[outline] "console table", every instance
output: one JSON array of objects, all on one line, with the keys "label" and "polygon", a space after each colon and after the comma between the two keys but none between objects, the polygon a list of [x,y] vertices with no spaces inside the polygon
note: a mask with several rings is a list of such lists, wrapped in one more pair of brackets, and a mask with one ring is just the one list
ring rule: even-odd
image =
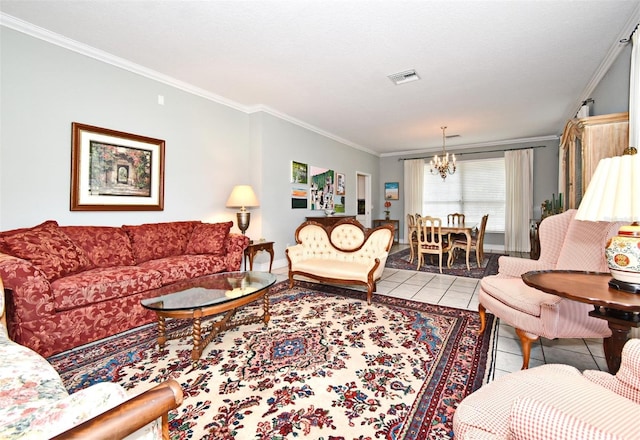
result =
[{"label": "console table", "polygon": [[323,215],[325,216],[307,216],[306,219],[308,221],[314,221],[319,223],[326,227],[328,226],[332,226],[339,221],[345,219],[354,219],[357,217],[354,215],[333,215],[329,216]]},{"label": "console table", "polygon": [[613,335],[603,340],[603,344],[607,365],[610,373],[615,374],[620,366],[622,348],[626,342],[631,327],[640,327],[640,295],[621,291],[610,288],[608,283],[611,278],[611,274],[591,272],[551,270],[552,271],[534,271],[523,274],[522,278],[525,284],[545,292],[576,301],[594,305],[594,310],[589,312],[589,316],[605,319]]},{"label": "console table", "polygon": [[385,224],[389,224],[393,226],[394,228],[394,244],[397,244],[399,241],[399,234],[400,224],[399,220],[387,219],[374,219],[372,223],[374,228]]}]

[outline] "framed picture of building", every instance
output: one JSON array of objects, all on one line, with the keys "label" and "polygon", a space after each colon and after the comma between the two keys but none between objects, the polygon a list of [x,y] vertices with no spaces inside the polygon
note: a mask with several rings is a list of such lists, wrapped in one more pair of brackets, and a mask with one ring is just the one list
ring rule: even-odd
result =
[{"label": "framed picture of building", "polygon": [[73,122],[72,129],[71,211],[159,211],[164,209],[164,160],[165,144],[162,140]]}]

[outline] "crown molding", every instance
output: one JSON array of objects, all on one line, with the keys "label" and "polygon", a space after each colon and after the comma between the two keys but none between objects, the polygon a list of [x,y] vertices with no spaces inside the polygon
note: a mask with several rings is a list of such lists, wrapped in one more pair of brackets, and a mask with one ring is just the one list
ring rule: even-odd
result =
[{"label": "crown molding", "polygon": [[640,22],[640,2],[634,10],[625,24],[620,31],[617,38],[611,46],[605,57],[594,73],[591,79],[573,106],[574,111],[567,119],[575,118],[583,102],[589,99],[591,95],[610,68],[627,44],[633,44],[630,42],[621,42],[621,40],[628,38],[630,34],[634,31]]},{"label": "crown molding", "polygon": [[93,47],[45,29],[2,12],[0,12],[0,25],[31,36],[55,45],[142,76],[173,87],[186,92],[229,107],[247,114],[252,114],[258,112],[264,112],[316,133],[350,147],[378,156],[379,154],[371,150],[335,135],[291,116],[264,105],[246,106],[174,78],[160,73]]}]

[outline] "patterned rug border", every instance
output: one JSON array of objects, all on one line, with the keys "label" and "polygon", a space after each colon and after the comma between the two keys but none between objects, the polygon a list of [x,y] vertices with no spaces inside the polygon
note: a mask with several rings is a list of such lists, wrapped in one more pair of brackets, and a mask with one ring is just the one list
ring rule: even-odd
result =
[{"label": "patterned rug border", "polygon": [[[113,371],[119,371],[111,363],[136,363],[136,352],[149,349],[157,351],[156,329],[157,325],[153,323],[133,329],[127,332],[50,357],[49,360],[59,372],[63,379],[85,365],[108,359],[101,370],[92,370],[90,375],[83,375],[80,383],[70,391],[74,392],[95,383],[91,376],[99,378],[96,382],[106,380],[117,382],[120,377]],[[453,358],[451,354],[456,347],[463,332],[456,328],[455,337],[448,338],[441,356],[447,360],[446,364],[440,361],[435,376],[438,380],[425,381],[399,432],[389,432],[390,438],[408,440],[426,438],[429,423],[434,409],[432,396],[446,394],[446,381],[441,378],[452,366]],[[493,378],[496,347],[497,343],[497,321],[493,315],[487,314],[487,329],[477,343],[487,350],[478,350],[473,358],[474,371],[481,374],[475,374],[474,378],[465,385],[471,393]],[[272,304],[288,300],[293,296],[318,292],[366,301],[366,292],[359,291],[336,286],[299,281],[288,295],[288,281],[282,281],[271,287]],[[456,327],[462,326],[464,321],[471,319],[479,319],[478,312],[468,310],[436,305],[380,295],[374,295],[373,303],[393,308],[397,307],[420,312],[438,314],[457,318]],[[181,331],[189,325],[189,321],[173,320],[167,323],[169,332]],[[114,350],[121,359],[110,360],[114,357]]]},{"label": "patterned rug border", "polygon": [[[471,270],[466,269],[466,262],[461,257],[453,264],[452,268],[447,268],[445,260],[443,262],[442,275],[449,275],[480,279],[486,276],[497,274],[498,270],[498,258],[504,254],[484,253],[483,268],[478,268],[475,255],[473,252],[470,256],[470,264]],[[410,248],[400,250],[389,255],[386,262],[385,267],[391,269],[411,270],[416,271],[417,262],[409,263]],[[439,268],[437,265],[423,264],[419,271],[428,273],[439,274]]]}]

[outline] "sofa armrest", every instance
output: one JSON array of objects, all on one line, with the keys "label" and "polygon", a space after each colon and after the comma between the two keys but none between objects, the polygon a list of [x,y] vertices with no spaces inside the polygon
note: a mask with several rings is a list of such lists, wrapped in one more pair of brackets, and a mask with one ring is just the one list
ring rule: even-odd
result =
[{"label": "sofa armrest", "polygon": [[141,428],[159,418],[162,418],[162,438],[169,438],[168,427],[168,412],[182,404],[183,394],[181,387],[175,380],[171,379],[116,406],[54,437],[55,440],[64,439],[100,439],[123,438],[135,432]]},{"label": "sofa armrest", "polygon": [[3,281],[4,287],[12,292],[9,303],[5,305],[9,326],[17,315],[20,321],[29,321],[38,319],[44,316],[48,316],[54,313],[53,296],[50,283],[42,271],[30,262],[7,254],[0,253],[0,277]]},{"label": "sofa armrest", "polygon": [[285,254],[287,258],[289,263],[290,268],[292,263],[295,263],[304,259],[304,250],[305,252],[304,246],[300,244],[295,244],[297,245],[290,246],[285,249]]},{"label": "sofa armrest", "polygon": [[498,261],[499,265],[498,272],[498,276],[503,277],[515,277],[519,278],[523,274],[530,271],[539,270],[548,270],[553,268],[549,262],[538,260],[534,260],[523,258],[507,256],[501,256]]},{"label": "sofa armrest", "polygon": [[240,270],[244,254],[244,250],[249,246],[249,238],[243,235],[233,233],[229,233],[225,243],[225,255],[224,257],[227,271],[236,271]]}]

